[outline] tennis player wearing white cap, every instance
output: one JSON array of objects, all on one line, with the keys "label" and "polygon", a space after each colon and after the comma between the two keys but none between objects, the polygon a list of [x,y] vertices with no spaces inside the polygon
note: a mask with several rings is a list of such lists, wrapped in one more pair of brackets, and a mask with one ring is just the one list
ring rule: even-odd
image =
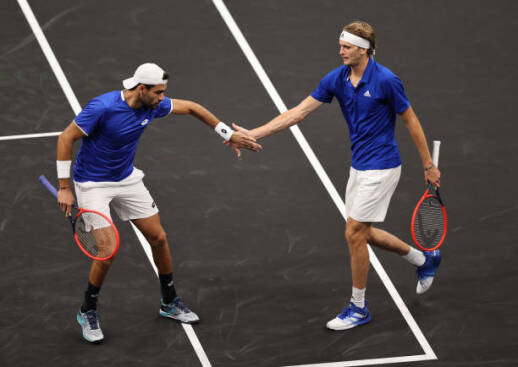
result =
[{"label": "tennis player wearing white cap", "polygon": [[425,180],[440,186],[440,172],[433,164],[421,125],[407,98],[400,79],[388,69],[374,61],[375,35],[373,28],[365,22],[356,21],[345,26],[339,38],[340,54],[344,64],[326,75],[312,93],[297,106],[283,113],[264,125],[250,131],[235,125],[236,130],[249,134],[257,139],[273,134],[302,121],[313,111],[336,97],[349,128],[352,154],[352,163],[346,190],[345,204],[348,217],[345,233],[351,258],[352,283],[352,298],[338,316],[327,323],[327,327],[334,330],[344,330],[370,322],[371,316],[366,306],[365,295],[369,263],[367,243],[399,254],[416,267],[418,279],[417,293],[421,294],[429,289],[440,260],[440,251],[422,253],[391,234],[373,226],[372,222],[383,222],[401,173],[401,160],[394,134],[396,115],[400,116],[408,129],[422,160]]},{"label": "tennis player wearing white cap", "polygon": [[[108,92],[91,100],[59,137],[57,147],[57,175],[59,180],[58,205],[68,214],[74,201],[70,180],[70,173],[73,142],[83,139],[73,169],[73,180],[79,206],[98,211],[110,217],[110,205],[122,220],[131,220],[150,243],[154,261],[158,269],[162,296],[159,312],[161,316],[172,318],[184,323],[194,323],[199,320],[198,316],[186,307],[176,292],[173,281],[171,256],[166,234],[161,224],[157,206],[143,182],[144,173],[132,165],[140,136],[153,120],[172,114],[190,114],[214,129],[223,139],[243,148],[255,151],[263,149],[252,138],[243,133],[235,132],[201,105],[190,101],[165,97],[169,75],[161,68],[152,62],[138,66],[133,76],[123,81],[124,90]],[[96,302],[102,283],[113,261],[93,261],[90,271],[89,280],[83,303],[77,314],[77,320],[81,326],[84,338],[91,342],[100,342],[104,337],[99,324]]]}]

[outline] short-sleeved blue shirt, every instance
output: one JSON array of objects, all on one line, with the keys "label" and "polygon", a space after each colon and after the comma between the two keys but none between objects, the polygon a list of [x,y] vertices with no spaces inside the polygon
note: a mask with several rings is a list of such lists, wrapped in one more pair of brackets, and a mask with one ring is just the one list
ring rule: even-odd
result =
[{"label": "short-sleeved blue shirt", "polygon": [[133,109],[125,102],[123,91],[112,91],[92,99],[75,118],[74,123],[83,133],[82,144],[78,153],[74,167],[74,180],[78,182],[92,181],[96,182],[113,181],[120,181],[129,176],[133,170],[133,163],[139,139],[145,129],[153,119],[163,117],[169,114],[172,109],[172,101],[166,97],[160,103],[156,109],[148,108]]},{"label": "short-sleeved blue shirt", "polygon": [[354,88],[349,79],[350,67],[344,65],[328,73],[321,81],[318,86],[310,95],[317,100],[329,104],[334,96],[338,100],[344,117],[347,122],[350,134],[352,155],[352,166],[358,170],[368,170],[393,168],[402,164],[397,143],[395,139],[395,128],[396,114],[400,114],[407,110],[410,106],[401,81],[395,74],[385,67],[377,63],[371,58],[358,85]]}]

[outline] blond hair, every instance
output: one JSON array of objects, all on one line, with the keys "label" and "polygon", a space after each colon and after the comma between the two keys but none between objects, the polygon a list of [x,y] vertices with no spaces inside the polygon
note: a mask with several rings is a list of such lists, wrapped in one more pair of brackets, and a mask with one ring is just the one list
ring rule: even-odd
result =
[{"label": "blond hair", "polygon": [[366,22],[357,20],[359,21],[354,21],[350,23],[343,28],[344,31],[348,32],[365,39],[369,41],[371,46],[368,52],[369,56],[373,54],[375,49],[375,40],[376,38],[374,30],[371,25]]}]

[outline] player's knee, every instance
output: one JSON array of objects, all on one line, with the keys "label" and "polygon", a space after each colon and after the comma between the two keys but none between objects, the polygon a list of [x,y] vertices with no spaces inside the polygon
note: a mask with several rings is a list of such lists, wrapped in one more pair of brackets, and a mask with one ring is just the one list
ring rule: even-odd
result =
[{"label": "player's knee", "polygon": [[355,246],[359,237],[357,232],[350,230],[346,230],[345,235],[346,240],[349,246],[349,247],[354,246]]},{"label": "player's knee", "polygon": [[364,231],[362,231],[357,228],[353,226],[347,226],[345,233],[345,237],[348,244],[351,250],[356,249],[354,248],[365,246],[366,240]]},{"label": "player's knee", "polygon": [[353,243],[355,243],[359,236],[359,231],[353,226],[348,225],[346,226],[345,237],[346,239],[349,245],[350,245]]},{"label": "player's knee", "polygon": [[166,234],[164,230],[161,230],[149,236],[148,240],[153,247],[159,247],[163,246],[167,244],[167,238]]}]

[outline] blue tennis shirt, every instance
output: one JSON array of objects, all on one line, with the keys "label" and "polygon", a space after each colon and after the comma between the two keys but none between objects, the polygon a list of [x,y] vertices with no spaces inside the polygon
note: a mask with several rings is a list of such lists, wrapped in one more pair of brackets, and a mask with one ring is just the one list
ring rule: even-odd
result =
[{"label": "blue tennis shirt", "polygon": [[92,181],[96,182],[113,181],[120,181],[129,176],[133,170],[133,163],[139,139],[144,130],[154,118],[164,117],[171,112],[171,100],[166,97],[160,103],[156,109],[147,108],[133,109],[127,104],[122,91],[112,91],[92,99],[75,118],[74,123],[83,133],[82,144],[78,153],[74,167],[74,180],[78,182]]},{"label": "blue tennis shirt", "polygon": [[405,112],[410,106],[401,81],[395,74],[385,67],[375,62],[371,57],[365,71],[355,89],[349,79],[350,67],[344,65],[328,73],[320,82],[318,86],[310,95],[317,100],[329,104],[335,96],[338,101],[349,128],[352,154],[352,167],[358,170],[369,170],[394,168],[402,164],[397,143],[395,139],[395,127],[396,115]]}]

